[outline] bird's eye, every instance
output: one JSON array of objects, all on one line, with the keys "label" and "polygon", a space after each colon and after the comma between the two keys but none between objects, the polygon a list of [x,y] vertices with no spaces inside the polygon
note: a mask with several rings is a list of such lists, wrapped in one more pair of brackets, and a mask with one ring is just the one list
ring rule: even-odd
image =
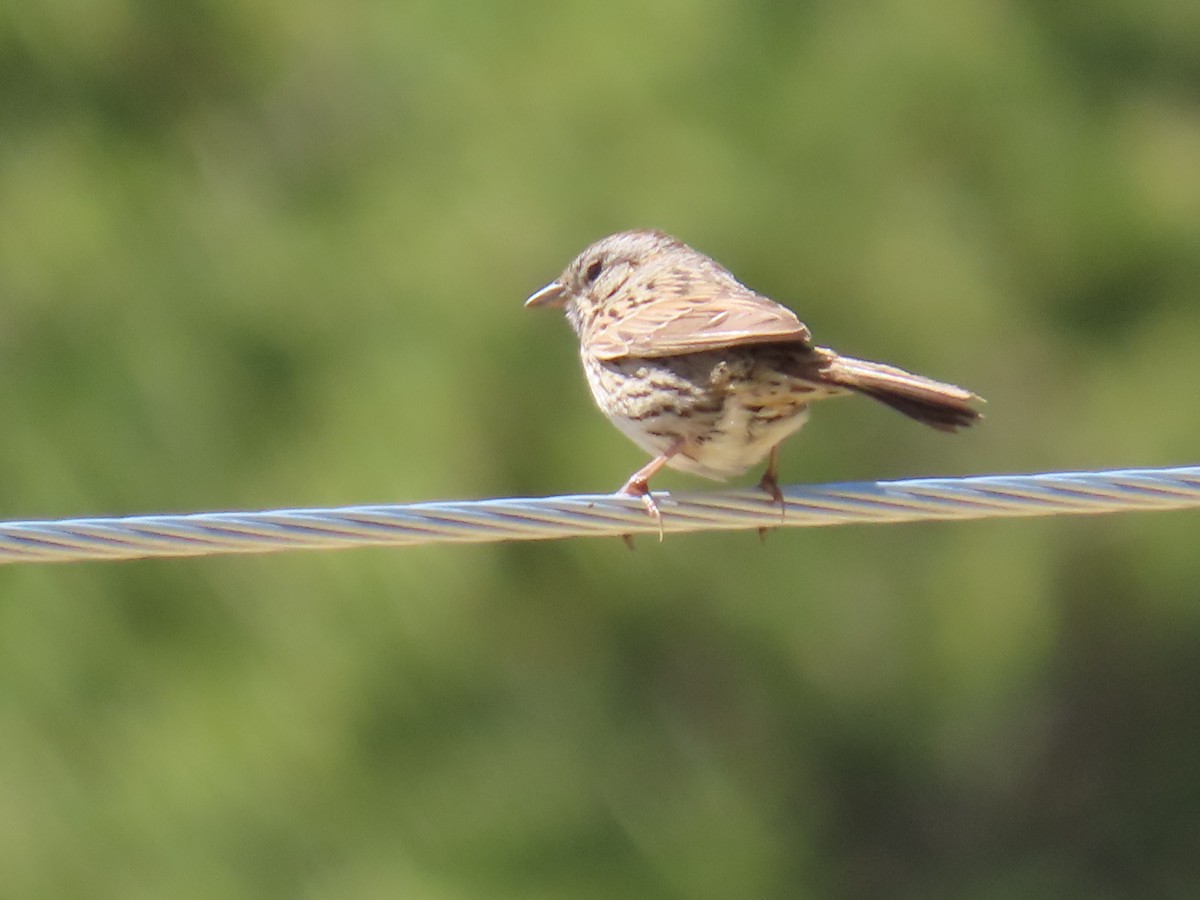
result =
[{"label": "bird's eye", "polygon": [[589,284],[595,282],[601,273],[604,265],[598,260],[589,265],[585,274],[586,279]]}]

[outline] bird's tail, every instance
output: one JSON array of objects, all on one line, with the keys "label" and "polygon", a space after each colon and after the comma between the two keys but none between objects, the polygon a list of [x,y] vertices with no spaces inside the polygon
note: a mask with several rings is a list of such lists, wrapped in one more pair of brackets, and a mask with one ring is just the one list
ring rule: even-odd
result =
[{"label": "bird's tail", "polygon": [[822,368],[822,378],[827,382],[873,398],[917,421],[939,430],[950,432],[971,425],[982,416],[971,404],[982,400],[977,395],[960,387],[919,376],[892,366],[838,355],[827,350],[828,362]]}]

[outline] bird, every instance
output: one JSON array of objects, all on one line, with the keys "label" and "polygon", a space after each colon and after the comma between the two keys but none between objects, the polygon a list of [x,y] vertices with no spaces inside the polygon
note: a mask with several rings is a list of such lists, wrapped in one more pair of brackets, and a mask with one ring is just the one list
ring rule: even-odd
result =
[{"label": "bird", "polygon": [[594,400],[607,419],[653,459],[628,479],[618,494],[639,498],[663,534],[661,511],[648,483],[664,466],[720,482],[767,461],[759,486],[784,510],[783,496],[778,484],[779,445],[804,425],[813,402],[853,394],[870,397],[927,426],[948,433],[972,425],[982,416],[974,404],[983,400],[971,391],[877,362],[854,358],[814,344],[810,331],[791,309],[747,287],[713,259],[661,230],[639,229],[610,234],[584,248],[554,280],[527,297],[526,308],[560,308],[578,338],[583,369]]}]

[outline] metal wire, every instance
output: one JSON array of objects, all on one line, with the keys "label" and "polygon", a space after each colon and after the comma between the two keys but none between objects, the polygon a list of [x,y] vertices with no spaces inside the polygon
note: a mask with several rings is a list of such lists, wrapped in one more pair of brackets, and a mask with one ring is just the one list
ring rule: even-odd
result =
[{"label": "metal wire", "polygon": [[[0,523],[0,563],[71,561],[272,552],[293,549],[333,549],[369,545],[400,545],[528,540],[659,532],[639,499],[613,495],[569,496],[245,512],[227,512]],[[1169,468],[955,478],[792,486],[784,489],[785,510],[759,489],[681,494],[656,493],[666,532],[826,526],[846,524],[1041,516],[1200,507],[1200,466]]]}]

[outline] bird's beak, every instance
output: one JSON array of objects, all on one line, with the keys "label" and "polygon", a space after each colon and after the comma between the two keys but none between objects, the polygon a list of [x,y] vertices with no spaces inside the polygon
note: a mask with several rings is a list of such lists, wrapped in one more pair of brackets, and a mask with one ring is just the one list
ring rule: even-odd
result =
[{"label": "bird's beak", "polygon": [[529,297],[524,304],[525,308],[538,307],[562,307],[566,300],[564,288],[558,282],[554,281],[541,288]]}]

